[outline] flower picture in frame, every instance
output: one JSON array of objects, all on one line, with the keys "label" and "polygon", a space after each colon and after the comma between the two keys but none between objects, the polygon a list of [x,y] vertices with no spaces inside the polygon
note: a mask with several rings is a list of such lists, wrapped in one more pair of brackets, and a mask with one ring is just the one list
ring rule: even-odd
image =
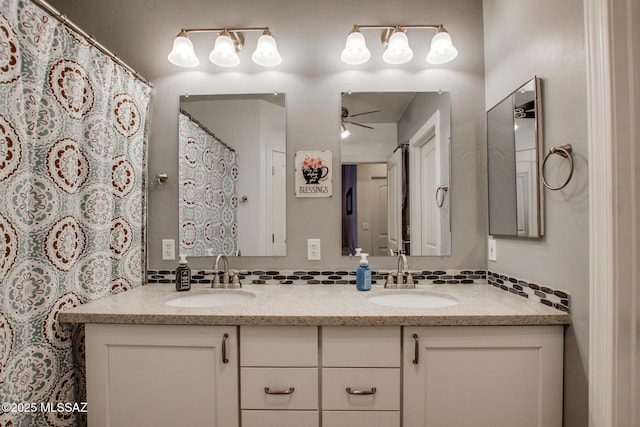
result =
[{"label": "flower picture in frame", "polygon": [[295,157],[295,191],[296,197],[332,197],[332,151],[324,150],[326,151],[297,151]]}]

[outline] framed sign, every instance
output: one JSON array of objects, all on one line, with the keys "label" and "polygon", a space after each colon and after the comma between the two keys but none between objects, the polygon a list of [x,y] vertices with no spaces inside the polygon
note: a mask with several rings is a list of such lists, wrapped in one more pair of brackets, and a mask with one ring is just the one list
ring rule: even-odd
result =
[{"label": "framed sign", "polygon": [[295,191],[296,197],[332,197],[332,151],[297,151],[295,157]]}]

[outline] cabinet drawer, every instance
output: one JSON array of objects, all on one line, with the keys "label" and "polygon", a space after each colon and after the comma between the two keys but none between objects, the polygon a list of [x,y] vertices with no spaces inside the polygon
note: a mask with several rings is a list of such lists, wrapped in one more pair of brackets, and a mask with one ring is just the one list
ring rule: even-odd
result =
[{"label": "cabinet drawer", "polygon": [[[318,409],[318,368],[241,368],[241,409],[300,409],[309,410]],[[269,388],[268,393],[265,387]]]},{"label": "cabinet drawer", "polygon": [[400,411],[323,411],[323,427],[400,427]]},{"label": "cabinet drawer", "polygon": [[319,416],[318,411],[279,411],[257,410],[242,410],[242,427],[319,427]]},{"label": "cabinet drawer", "polygon": [[241,366],[292,367],[316,367],[318,363],[318,327],[294,326],[242,326],[240,330]]},{"label": "cabinet drawer", "polygon": [[401,332],[399,327],[322,327],[322,366],[337,367],[400,367],[401,351]]},{"label": "cabinet drawer", "polygon": [[[323,408],[331,410],[352,410],[359,411],[374,410],[383,411],[400,409],[400,368],[325,368],[322,372],[322,379],[323,383],[322,394]],[[375,394],[349,394],[347,387],[353,393],[358,391],[370,393],[375,387]]]}]

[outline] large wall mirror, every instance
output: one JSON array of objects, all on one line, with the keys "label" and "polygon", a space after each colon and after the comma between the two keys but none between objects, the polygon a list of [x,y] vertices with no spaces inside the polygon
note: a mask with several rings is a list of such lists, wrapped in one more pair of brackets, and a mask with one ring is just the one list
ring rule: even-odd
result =
[{"label": "large wall mirror", "polygon": [[402,253],[413,256],[442,256],[451,254],[450,205],[450,141],[451,129],[449,92],[368,92],[364,93],[343,93],[342,98],[341,124],[342,196],[342,255],[353,255],[357,247],[372,255],[395,255]]},{"label": "large wall mirror", "polygon": [[543,218],[543,190],[540,184],[539,167],[542,148],[541,123],[540,82],[539,78],[534,78],[516,90],[487,112],[488,185],[489,205],[489,234],[503,236],[538,238],[544,235]]},{"label": "large wall mirror", "polygon": [[193,95],[180,97],[179,128],[179,220],[180,252],[189,256],[237,255],[250,256],[286,256],[286,250],[286,115],[284,94],[244,94],[240,95]]}]

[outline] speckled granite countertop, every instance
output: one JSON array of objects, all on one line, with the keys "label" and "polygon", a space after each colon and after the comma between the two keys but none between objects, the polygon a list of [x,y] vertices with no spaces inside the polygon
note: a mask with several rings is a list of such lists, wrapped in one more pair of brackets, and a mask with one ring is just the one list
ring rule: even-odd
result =
[{"label": "speckled granite countertop", "polygon": [[[189,292],[176,292],[174,284],[151,284],[88,303],[60,313],[58,320],[65,323],[171,324],[176,325],[302,325],[335,326],[343,325],[360,326],[407,326],[450,325],[455,326],[478,325],[556,325],[567,324],[571,321],[568,314],[484,284],[446,285],[417,285],[418,290],[454,297],[458,302],[455,306],[436,308],[400,308],[377,305],[366,300],[369,295],[391,291],[375,284],[370,292],[359,292],[351,285],[245,285],[243,290],[255,294],[255,298],[240,304],[219,307],[189,308],[166,306],[164,302],[173,298],[200,293],[223,292],[235,292],[231,290],[214,290],[204,285],[194,285]],[[390,292],[404,292],[403,289]]]}]

